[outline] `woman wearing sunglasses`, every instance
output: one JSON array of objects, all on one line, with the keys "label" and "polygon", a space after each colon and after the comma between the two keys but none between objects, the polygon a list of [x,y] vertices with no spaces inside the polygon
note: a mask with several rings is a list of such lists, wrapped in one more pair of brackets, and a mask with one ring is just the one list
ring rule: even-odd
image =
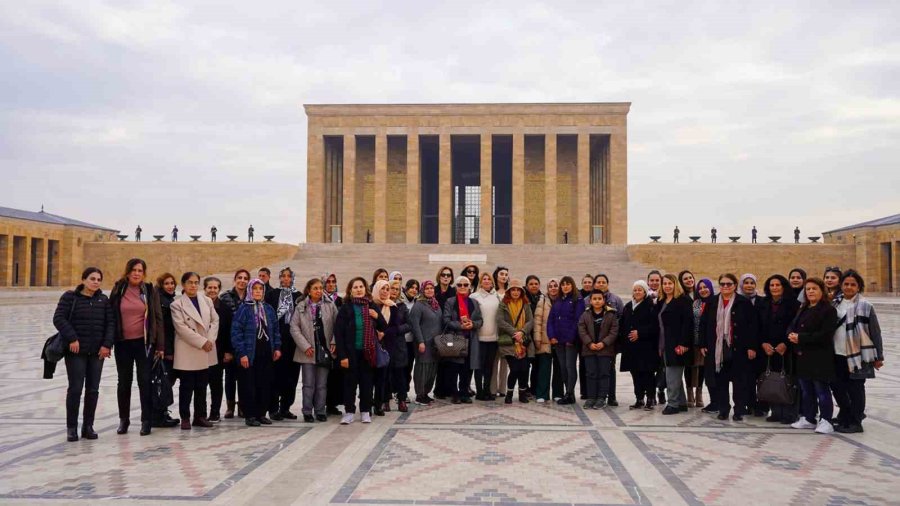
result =
[{"label": "woman wearing sunglasses", "polygon": [[729,383],[732,383],[732,395],[734,403],[733,421],[742,421],[746,410],[748,388],[745,383],[749,377],[750,363],[756,356],[758,341],[754,331],[756,327],[756,312],[749,300],[736,294],[738,279],[733,273],[721,274],[718,280],[720,292],[709,299],[708,306],[701,319],[701,330],[705,336],[705,347],[700,349],[706,360],[705,365],[706,378],[714,394],[713,403],[719,408],[718,420],[727,420],[731,406],[729,400]]}]

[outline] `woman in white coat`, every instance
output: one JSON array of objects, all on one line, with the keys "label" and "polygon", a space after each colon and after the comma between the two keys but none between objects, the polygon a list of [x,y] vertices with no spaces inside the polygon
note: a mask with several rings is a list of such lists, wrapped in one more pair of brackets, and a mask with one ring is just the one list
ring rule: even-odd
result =
[{"label": "woman in white coat", "polygon": [[170,307],[175,331],[174,354],[174,369],[179,371],[179,406],[182,430],[190,430],[192,425],[190,421],[190,405],[193,396],[194,406],[193,426],[204,427],[214,427],[206,418],[206,392],[209,381],[209,367],[218,363],[215,343],[218,333],[219,319],[212,300],[199,291],[200,278],[197,273],[187,272],[182,277],[183,294],[174,301]]}]

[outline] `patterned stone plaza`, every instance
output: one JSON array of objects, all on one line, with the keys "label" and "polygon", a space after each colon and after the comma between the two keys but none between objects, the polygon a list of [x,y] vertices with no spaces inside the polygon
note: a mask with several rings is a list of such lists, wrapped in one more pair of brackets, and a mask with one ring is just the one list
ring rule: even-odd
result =
[{"label": "patterned stone plaza", "polygon": [[150,437],[139,437],[135,425],[128,435],[116,436],[115,364],[105,364],[96,425],[98,441],[65,442],[65,372],[62,364],[53,380],[41,380],[40,346],[52,331],[51,317],[57,294],[28,294],[24,297],[0,296],[0,334],[5,345],[0,370],[0,503],[94,504],[111,500],[150,504],[204,503],[309,504],[687,504],[900,504],[900,375],[895,366],[900,358],[900,300],[882,299],[875,304],[885,333],[886,367],[868,386],[868,416],[863,434],[822,436],[749,417],[743,423],[719,421],[695,408],[685,415],[664,417],[659,412],[629,411],[631,378],[621,374],[618,384],[620,407],[587,412],[576,406],[487,403],[456,405],[441,403],[402,414],[394,411],[368,425],[339,426],[336,419],[314,425],[290,420],[261,428],[248,428],[239,420],[224,420],[210,430],[155,429]]}]

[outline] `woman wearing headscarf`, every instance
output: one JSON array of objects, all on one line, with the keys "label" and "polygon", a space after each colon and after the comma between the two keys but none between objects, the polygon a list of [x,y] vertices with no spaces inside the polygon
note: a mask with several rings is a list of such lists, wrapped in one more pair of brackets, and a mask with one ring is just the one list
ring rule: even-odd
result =
[{"label": "woman wearing headscarf", "polygon": [[266,302],[276,310],[280,334],[282,338],[282,354],[286,359],[275,362],[273,366],[273,380],[271,400],[268,407],[271,419],[279,421],[285,419],[297,419],[297,415],[293,414],[290,409],[296,398],[296,393],[300,372],[300,364],[294,361],[296,346],[294,340],[290,338],[290,324],[295,308],[303,295],[295,286],[295,275],[290,267],[284,267],[279,274],[279,287],[271,290],[266,296]]},{"label": "woman wearing headscarf", "polygon": [[341,425],[347,425],[353,422],[356,409],[357,386],[359,390],[359,401],[362,423],[370,423],[374,382],[374,373],[377,363],[376,352],[376,342],[379,338],[376,333],[382,333],[387,325],[381,312],[375,310],[369,296],[366,280],[361,277],[352,278],[348,285],[344,302],[337,314],[335,326],[335,335],[336,358],[340,367],[344,369],[344,378],[343,401],[345,412],[341,420]]},{"label": "woman wearing headscarf", "polygon": [[528,364],[527,360],[528,348],[533,346],[531,335],[534,322],[531,307],[525,295],[524,288],[520,279],[511,279],[497,313],[498,343],[498,352],[509,363],[509,374],[506,387],[505,404],[511,404],[515,387],[518,382],[519,390],[519,402],[528,403],[528,396],[525,390],[527,386]]},{"label": "woman wearing headscarf", "polygon": [[434,401],[429,395],[434,386],[437,375],[437,358],[433,352],[434,340],[442,331],[442,312],[439,302],[435,296],[435,283],[427,279],[422,285],[422,293],[410,310],[409,321],[414,340],[416,355],[414,373],[414,383],[416,395],[415,404],[426,405],[430,404]]},{"label": "woman wearing headscarf", "polygon": [[390,403],[390,382],[395,363],[401,363],[405,368],[405,344],[402,348],[398,346],[398,342],[403,340],[402,333],[405,332],[404,328],[408,325],[405,321],[401,321],[401,312],[397,305],[390,297],[390,283],[385,280],[377,280],[373,286],[372,301],[374,309],[381,314],[386,324],[384,329],[376,332],[381,345],[390,356],[390,363],[385,367],[376,367],[373,376],[374,390],[373,413],[377,416],[383,416],[391,410]]},{"label": "woman wearing headscarf", "polygon": [[246,425],[257,427],[262,424],[269,425],[272,421],[265,414],[271,399],[272,364],[281,358],[281,341],[280,328],[275,309],[264,301],[266,283],[256,277],[248,285],[245,303],[239,306],[232,323],[231,340],[238,362],[238,383],[241,403]]},{"label": "woman wearing headscarf", "polygon": [[[476,384],[476,399],[483,401],[493,401],[494,397],[491,393],[492,387],[491,383],[498,355],[498,313],[501,303],[500,298],[494,288],[494,281],[490,273],[485,272],[480,275],[478,288],[470,297],[478,302],[484,322],[483,326],[477,331],[477,341],[474,349],[470,348],[469,367],[473,371]],[[505,376],[502,383],[506,384]]]},{"label": "woman wearing headscarf", "polygon": [[713,389],[713,402],[719,411],[718,420],[727,420],[731,405],[729,401],[729,382],[733,385],[734,414],[732,418],[736,421],[741,421],[746,411],[748,388],[746,384],[751,359],[755,358],[758,345],[756,333],[756,312],[747,298],[738,295],[736,291],[738,280],[734,274],[726,273],[719,276],[720,292],[712,297],[707,304],[707,309],[701,316],[701,331],[705,334],[704,347],[701,351],[706,359],[704,365],[706,380]]},{"label": "woman wearing headscarf", "polygon": [[863,433],[862,422],[865,417],[865,408],[866,402],[865,381],[875,377],[875,371],[883,366],[884,358],[881,330],[873,305],[862,296],[865,286],[862,276],[853,270],[848,270],[843,275],[841,282],[843,298],[836,309],[839,322],[834,335],[835,363],[836,381],[832,383],[832,391],[840,409],[835,430],[842,433]]},{"label": "woman wearing headscarf", "polygon": [[327,358],[333,358],[335,353],[334,334],[335,319],[338,311],[331,299],[324,296],[323,284],[320,279],[312,278],[306,284],[303,291],[304,298],[300,299],[293,313],[290,325],[290,334],[297,347],[291,360],[300,365],[303,378],[303,386],[302,411],[304,422],[311,423],[316,420],[323,422],[327,420],[326,405],[326,389],[329,372],[336,364],[327,364]]},{"label": "woman wearing headscarf", "polygon": [[392,271],[389,273],[388,280],[389,282],[398,281],[402,282],[403,281],[403,277],[401,272],[399,271]]},{"label": "woman wearing headscarf", "polygon": [[[759,403],[756,394],[756,380],[765,369],[765,361],[762,356],[761,349],[756,349],[756,357],[750,360],[750,364],[747,373],[746,383],[747,391],[746,397],[747,401],[747,413],[757,417],[766,416],[768,408],[764,403]],[[739,284],[740,295],[746,298],[750,301],[757,313],[757,324],[759,319],[759,310],[758,301],[763,300],[757,294],[758,281],[756,275],[749,273],[745,273],[740,277]],[[758,332],[758,329],[754,329],[753,332]]]},{"label": "woman wearing headscarf", "polygon": [[[714,295],[714,289],[712,281],[708,278],[702,278],[696,285],[692,307],[694,328],[693,341],[693,360],[687,364],[685,378],[687,383],[688,405],[704,408],[702,392],[704,373],[703,368],[704,358],[700,350],[703,344],[703,337],[700,327],[700,320],[707,307],[708,300]],[[684,271],[689,275],[693,278],[689,271]],[[682,282],[687,276],[681,276]]]},{"label": "woman wearing headscarf", "polygon": [[[343,387],[344,383],[343,376],[344,369],[336,365],[328,372],[328,377],[326,391],[326,414],[339,416],[343,414],[336,406],[343,404]],[[326,273],[321,278],[323,285],[323,297],[328,299],[334,303],[336,310],[342,306],[343,300],[338,291],[338,285],[335,273]]]},{"label": "woman wearing headscarf", "polygon": [[410,358],[406,340],[406,336],[410,330],[408,319],[408,309],[406,305],[401,299],[401,281],[396,279],[389,282],[389,298],[394,304],[391,311],[392,317],[384,337],[383,344],[390,356],[390,364],[387,369],[385,382],[387,395],[384,399],[384,411],[390,411],[390,397],[395,394],[399,412],[408,412],[408,394],[410,381],[405,377]]},{"label": "woman wearing headscarf", "polygon": [[[483,324],[483,320],[478,302],[468,295],[472,285],[471,280],[465,276],[459,276],[456,281],[456,296],[448,300],[445,305],[442,317],[444,327],[451,331],[459,333],[469,340],[469,347],[470,353],[473,346],[473,342],[477,342],[477,333]],[[470,386],[467,373],[468,356],[459,358],[442,358],[443,389],[444,393],[450,394],[453,404],[464,403],[468,404],[472,403],[469,391]]]},{"label": "woman wearing headscarf", "polygon": [[[790,289],[789,281],[781,275],[776,274],[769,277],[764,284],[764,291],[766,296],[758,301],[759,331],[759,337],[761,344],[762,358],[772,371],[779,372],[783,370],[788,374],[794,375],[796,371],[792,348],[787,338],[787,329],[800,307],[800,302]],[[765,421],[790,424],[796,421],[798,414],[797,409],[799,402],[792,404],[770,404],[771,414]]]},{"label": "woman wearing headscarf", "polygon": [[659,367],[658,340],[658,324],[653,303],[649,297],[650,288],[644,280],[638,280],[633,283],[631,300],[625,306],[618,327],[618,345],[622,353],[620,371],[631,373],[636,401],[628,408],[633,409],[643,408],[651,411],[656,404],[655,389],[655,374]]},{"label": "woman wearing headscarf", "polygon": [[[404,398],[408,397],[409,386],[412,382],[412,374],[414,367],[414,362],[417,358],[415,339],[410,326],[409,330],[404,334],[404,338],[406,345],[407,364],[404,370],[404,380],[400,388],[404,388]],[[405,283],[404,287],[397,300],[403,304],[406,309],[406,320],[409,324],[409,314],[415,304],[419,294],[420,287],[419,282],[415,279],[410,279]]]},{"label": "woman wearing headscarf", "polygon": [[790,271],[788,276],[789,286],[789,291],[792,297],[796,299],[802,303],[804,299],[803,288],[807,275],[806,271],[802,268],[796,267]]}]

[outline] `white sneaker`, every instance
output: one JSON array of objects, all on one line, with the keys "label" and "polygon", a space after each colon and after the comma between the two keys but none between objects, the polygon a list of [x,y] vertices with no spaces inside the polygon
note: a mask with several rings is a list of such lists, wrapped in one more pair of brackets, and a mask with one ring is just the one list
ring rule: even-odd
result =
[{"label": "white sneaker", "polygon": [[813,429],[817,428],[817,425],[809,422],[803,416],[799,420],[791,424],[791,427],[797,429]]},{"label": "white sneaker", "polygon": [[342,416],[340,423],[342,425],[347,425],[351,424],[354,420],[354,414],[352,413],[347,413]]},{"label": "white sneaker", "polygon": [[832,425],[829,421],[821,418],[815,428],[815,433],[826,434],[830,434],[834,432],[834,429]]},{"label": "white sneaker", "polygon": [[362,413],[361,418],[362,423],[371,423],[371,417],[370,413],[366,412]]},{"label": "white sneaker", "polygon": [[539,403],[545,403],[546,401],[546,400],[542,398],[540,398],[536,399],[536,402]]},{"label": "white sneaker", "polygon": [[553,401],[558,403],[562,398],[560,397],[555,397],[554,396]]}]

